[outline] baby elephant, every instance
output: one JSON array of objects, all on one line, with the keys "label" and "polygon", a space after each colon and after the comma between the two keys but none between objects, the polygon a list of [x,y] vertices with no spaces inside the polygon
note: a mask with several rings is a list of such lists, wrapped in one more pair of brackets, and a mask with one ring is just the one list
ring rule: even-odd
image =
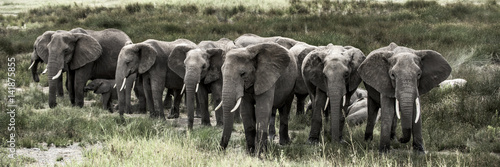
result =
[{"label": "baby elephant", "polygon": [[111,106],[112,99],[117,99],[117,91],[115,87],[114,88],[115,82],[115,80],[97,79],[96,79],[86,85],[84,89],[85,92],[92,90],[97,94],[101,94],[101,101],[104,109],[106,109],[110,112],[112,113],[113,111],[112,104]]}]

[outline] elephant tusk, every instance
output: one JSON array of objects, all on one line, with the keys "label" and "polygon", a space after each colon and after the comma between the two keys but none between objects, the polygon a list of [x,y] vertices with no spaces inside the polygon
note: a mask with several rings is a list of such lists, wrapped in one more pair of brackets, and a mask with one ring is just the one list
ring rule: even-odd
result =
[{"label": "elephant tusk", "polygon": [[133,90],[135,88],[135,84],[136,82],[134,80],[131,90]]},{"label": "elephant tusk", "polygon": [[235,106],[230,112],[233,112],[237,110],[241,102],[241,98],[239,98]]},{"label": "elephant tusk", "polygon": [[216,105],[216,108],[213,110],[215,111],[219,109],[222,105],[222,100],[217,107]]},{"label": "elephant tusk", "polygon": [[416,124],[419,120],[421,112],[420,109],[420,102],[418,96],[415,101],[416,105],[416,117],[415,122]]},{"label": "elephant tusk", "polygon": [[34,60],[33,63],[29,66],[28,70],[29,70],[34,66],[35,62]]},{"label": "elephant tusk", "polygon": [[126,82],[126,78],[124,78],[123,81],[122,85],[119,91],[122,91],[125,87]]},{"label": "elephant tusk", "polygon": [[45,74],[47,71],[47,67],[46,69],[40,74]]},{"label": "elephant tusk", "polygon": [[344,94],[342,101],[342,106],[345,106],[346,104],[346,96]]},{"label": "elephant tusk", "polygon": [[399,102],[396,97],[396,107],[395,105],[396,109],[396,115],[399,120],[400,118],[399,104]]},{"label": "elephant tusk", "polygon": [[324,107],[324,111],[326,111],[329,103],[329,99],[330,101],[329,97],[327,97],[326,102]]},{"label": "elephant tusk", "polygon": [[56,75],[52,77],[52,80],[54,80],[60,77],[60,76],[62,72],[62,68],[61,71],[60,69]]},{"label": "elephant tusk", "polygon": [[180,93],[182,95],[184,93],[186,85],[185,87],[185,85],[184,83]]},{"label": "elephant tusk", "polygon": [[114,84],[113,89],[117,88],[116,87],[116,84]]},{"label": "elephant tusk", "polygon": [[198,93],[199,83],[197,83],[195,91],[197,94],[197,91]]}]

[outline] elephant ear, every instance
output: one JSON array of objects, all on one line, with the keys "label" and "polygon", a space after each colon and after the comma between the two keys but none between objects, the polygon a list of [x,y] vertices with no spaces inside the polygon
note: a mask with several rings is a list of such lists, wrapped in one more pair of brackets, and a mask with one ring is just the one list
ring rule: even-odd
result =
[{"label": "elephant ear", "polygon": [[51,41],[52,35],[56,32],[54,31],[46,31],[46,32],[41,35],[42,36],[37,37],[36,42],[35,40],[34,46],[36,53],[43,61],[43,62],[47,63],[49,54],[48,48],[47,46],[50,41]]},{"label": "elephant ear", "polygon": [[101,81],[97,88],[94,92],[94,93],[101,94],[105,93],[110,92],[112,87],[114,86],[109,83],[111,82],[105,82]]},{"label": "elephant ear", "polygon": [[289,38],[279,37],[275,42],[284,47],[288,49],[292,48],[292,47],[298,42],[294,40]]},{"label": "elephant ear", "polygon": [[70,69],[73,70],[80,68],[88,63],[92,62],[96,60],[101,56],[102,52],[102,48],[98,41],[94,38],[86,34],[79,33],[75,33],[74,35],[77,39],[73,56],[70,63]]},{"label": "elephant ear", "polygon": [[[326,92],[327,90],[327,84],[325,79],[326,77],[324,73],[323,74],[324,64],[324,59],[326,55],[320,51],[322,49],[317,49],[308,54],[304,59],[302,63],[302,74],[305,81],[309,81],[315,85],[317,87]],[[322,47],[320,48],[324,49],[326,48]],[[303,51],[303,52],[307,50],[307,49]]]},{"label": "elephant ear", "polygon": [[156,50],[150,45],[145,43],[138,43],[140,44],[136,44],[135,48],[136,47],[139,58],[139,65],[138,70],[139,74],[142,74],[149,70],[152,67],[156,60],[156,58],[158,54]]},{"label": "elephant ear", "polygon": [[361,82],[362,81],[358,73],[358,70],[357,70],[361,64],[365,59],[366,58],[362,51],[356,48],[349,46],[344,48],[348,49],[346,52],[349,57],[350,57],[349,68],[351,72],[349,77],[348,84],[348,91],[352,91],[356,90],[358,86]]},{"label": "elephant ear", "polygon": [[256,65],[255,79],[254,88],[254,94],[259,95],[269,90],[273,86],[284,71],[288,66],[291,60],[289,53],[287,49],[277,44],[271,43],[263,43],[248,47],[247,49],[249,53],[255,55]]},{"label": "elephant ear", "polygon": [[441,54],[435,51],[431,50],[419,50],[414,53],[420,57],[421,57],[422,71],[421,77],[419,81],[419,94],[424,94],[426,93],[438,85],[447,78],[450,74],[452,70],[448,63]]},{"label": "elephant ear", "polygon": [[366,58],[361,64],[358,69],[358,73],[361,78],[364,82],[372,87],[382,94],[390,97],[394,97],[395,91],[394,87],[392,86],[392,82],[389,74],[390,64],[388,60],[393,54],[393,52],[387,51],[376,51],[371,53]]},{"label": "elephant ear", "polygon": [[221,71],[221,67],[223,63],[223,56],[224,52],[222,49],[218,48],[214,48],[212,49],[208,49],[207,52],[209,55],[208,57],[210,61],[206,77],[205,76],[204,83],[207,84],[213,82],[217,80],[221,79],[222,75]]},{"label": "elephant ear", "polygon": [[184,79],[186,70],[184,64],[184,62],[186,58],[187,52],[195,48],[189,45],[177,45],[170,54],[168,62],[168,67],[173,71],[179,76]]}]

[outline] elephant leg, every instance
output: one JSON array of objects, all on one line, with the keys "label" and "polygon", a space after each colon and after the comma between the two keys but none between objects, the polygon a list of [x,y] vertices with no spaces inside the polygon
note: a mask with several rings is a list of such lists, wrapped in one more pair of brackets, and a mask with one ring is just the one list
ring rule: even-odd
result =
[{"label": "elephant leg", "polygon": [[87,82],[91,77],[92,64],[88,64],[77,70],[75,70],[75,82],[74,86],[75,96],[75,105],[79,107],[83,107],[84,103],[84,88]]},{"label": "elephant leg", "polygon": [[397,119],[396,115],[395,117],[394,115],[393,118],[391,129],[390,140],[394,140],[396,137],[397,120]]},{"label": "elephant leg", "polygon": [[135,95],[138,100],[138,102],[139,108],[138,106],[139,113],[147,113],[146,104],[146,99],[145,97],[143,83],[141,74],[140,76],[139,74],[136,78],[134,90]]},{"label": "elephant leg", "polygon": [[126,84],[125,93],[125,103],[124,108],[125,106],[125,112],[129,113],[127,114],[132,114],[131,99],[131,93],[134,86],[134,83],[136,79],[137,75],[138,74],[131,74],[127,79],[127,83],[124,84]]},{"label": "elephant leg", "polygon": [[[214,109],[218,106],[217,105],[221,104],[222,100],[222,92],[221,85],[222,87],[221,83],[210,84],[211,96],[212,102]],[[222,107],[219,108],[219,109],[215,111],[216,123],[217,121],[216,126],[222,126],[223,124],[223,114]]]},{"label": "elephant leg", "polygon": [[382,110],[381,119],[381,131],[379,148],[379,152],[380,152],[384,153],[389,151],[390,149],[390,136],[395,109],[395,98],[391,98],[381,95],[381,112]]},{"label": "elephant leg", "polygon": [[344,103],[341,111],[342,112],[339,118],[339,129],[341,142],[346,142],[342,139],[343,137],[343,131],[345,124],[345,118],[347,117],[348,113],[348,108],[351,104],[350,103],[351,96],[355,93],[356,90],[349,92],[345,95],[345,97],[344,101],[340,104]]},{"label": "elephant leg", "polygon": [[67,86],[68,92],[72,106],[73,105],[74,107],[75,103],[75,91],[74,87],[75,81],[75,71],[73,70],[69,70],[67,73],[66,71],[67,75]]},{"label": "elephant leg", "polygon": [[322,126],[322,114],[326,101],[327,96],[326,93],[318,89],[317,90],[315,97],[314,95],[313,106],[313,112],[311,122],[311,128],[308,141],[311,143],[318,143]]},{"label": "elephant leg", "polygon": [[305,100],[307,96],[307,94],[304,95],[300,94],[295,94],[295,95],[297,98],[296,111],[296,115],[300,115],[304,114]]},{"label": "elephant leg", "polygon": [[174,93],[173,94],[173,89],[167,89],[167,93],[166,95],[163,104],[164,102],[165,109],[170,110],[172,105],[172,96]]},{"label": "elephant leg", "polygon": [[252,154],[253,154],[255,150],[255,146],[256,128],[255,108],[253,104],[253,100],[251,98],[248,94],[245,94],[242,98],[240,106],[238,110],[240,110],[244,128],[246,141],[247,145],[247,151]]},{"label": "elephant leg", "polygon": [[367,111],[368,115],[367,119],[367,123],[365,131],[365,140],[373,140],[373,132],[377,117],[379,110],[380,107],[379,106],[372,97],[368,97],[367,102]]},{"label": "elephant leg", "polygon": [[201,124],[204,125],[211,126],[210,121],[210,114],[208,110],[208,91],[205,85],[200,84],[198,92],[197,93],[196,92],[199,103],[198,108],[200,109],[201,113]]},{"label": "elephant leg", "polygon": [[101,95],[101,102],[104,110],[105,109],[109,111],[109,112],[113,113],[112,107],[111,104],[111,93],[109,92],[107,93],[105,93]]},{"label": "elephant leg", "polygon": [[293,96],[287,96],[289,97],[287,101],[285,102],[284,106],[279,109],[280,122],[279,133],[279,141],[280,145],[282,145],[289,144],[291,141],[288,132],[289,131],[288,129],[289,117],[291,108],[293,101]]},{"label": "elephant leg", "polygon": [[57,85],[58,83],[57,88],[57,96],[59,97],[63,97],[64,95],[63,82],[63,78],[62,76],[58,78],[57,79]]},{"label": "elephant leg", "polygon": [[[147,110],[149,110],[151,118],[152,117],[153,117],[155,113],[154,112],[154,106],[152,93],[150,77],[149,76],[145,76],[143,79],[143,85],[145,96],[147,108]],[[119,114],[123,115],[122,113]]]},{"label": "elephant leg", "polygon": [[[425,154],[425,152],[422,135],[422,119],[419,119],[417,123],[414,123],[414,121],[412,126],[413,144],[413,150],[419,153],[421,153]],[[416,118],[416,112],[413,112],[413,118]]]},{"label": "elephant leg", "polygon": [[164,77],[161,79],[151,80],[151,87],[153,102],[154,109],[152,110],[154,114],[149,116],[156,118],[165,119],[164,108],[163,104],[162,97],[165,87]]},{"label": "elephant leg", "polygon": [[171,115],[173,112],[174,116],[176,115],[176,117],[173,118],[177,118],[179,117],[180,109],[180,105],[182,101],[182,97],[181,90],[177,89],[174,89],[173,92],[174,101],[173,108],[171,110]]},{"label": "elephant leg", "polygon": [[257,131],[256,138],[257,141],[256,146],[257,146],[256,150],[260,152],[261,151],[266,151],[267,149],[268,134],[269,122],[269,117],[270,117],[274,102],[274,95],[275,87],[277,86],[272,86],[269,90],[264,93],[259,95],[255,95],[255,116],[257,125],[256,126],[256,133]]},{"label": "elephant leg", "polygon": [[[272,107],[271,113],[269,121],[269,139],[270,141],[274,141],[274,140],[276,133],[275,126],[276,118],[277,108]],[[281,116],[281,111],[280,114]]]},{"label": "elephant leg", "polygon": [[199,101],[200,97],[198,97],[199,95],[199,93],[195,93],[195,99],[196,105],[195,109],[194,118],[202,118],[201,110],[202,110],[200,106],[202,102]]}]

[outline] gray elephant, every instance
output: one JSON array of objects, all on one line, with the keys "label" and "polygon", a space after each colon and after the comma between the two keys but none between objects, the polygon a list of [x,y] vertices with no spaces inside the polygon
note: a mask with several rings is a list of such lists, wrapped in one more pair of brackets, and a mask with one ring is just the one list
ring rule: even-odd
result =
[{"label": "gray elephant", "polygon": [[[56,100],[56,90],[58,83],[57,79],[61,77],[62,70],[66,66],[68,67],[67,76],[68,81],[67,85],[71,103],[76,106],[83,107],[84,92],[84,87],[88,80],[99,79],[113,79],[115,74],[117,57],[120,50],[124,45],[131,42],[130,38],[122,31],[114,29],[108,29],[100,31],[85,30],[78,28],[69,32],[63,31],[49,31],[42,35],[44,41],[50,41],[45,45],[41,44],[36,46],[39,57],[47,57],[47,71],[49,82],[49,107],[53,108],[57,105]],[[38,50],[40,47],[40,53]]]},{"label": "gray elephant", "polygon": [[[368,117],[368,111],[367,97],[363,97],[359,99],[358,99],[352,103],[351,104],[347,109],[348,113],[345,119],[345,120],[349,126],[355,126],[360,125],[366,121]],[[376,121],[377,123],[380,117],[380,112],[379,112],[376,117]]]},{"label": "gray elephant", "polygon": [[448,77],[451,72],[450,66],[440,53],[432,50],[415,50],[392,43],[388,46],[372,51],[361,65],[358,70],[368,92],[368,117],[365,135],[365,140],[371,140],[373,137],[373,130],[378,109],[381,108],[381,116],[380,120],[382,124],[381,129],[379,152],[387,152],[390,148],[390,140],[395,137],[396,121],[394,115],[401,118],[401,124],[403,133],[403,137],[399,140],[402,143],[407,143],[413,134],[413,149],[418,152],[425,153],[422,138],[422,121],[420,118],[420,108],[419,97],[428,92]]},{"label": "gray elephant", "polygon": [[[181,90],[183,86],[183,79],[171,70],[168,66],[168,61],[169,57],[176,46],[181,45],[196,46],[196,44],[186,39],[180,39],[169,42],[150,39],[143,42],[125,46],[120,52],[116,69],[116,74],[115,79],[117,83],[117,86],[120,86],[128,80],[130,75],[137,73],[142,80],[143,88],[145,92],[147,108],[150,112],[150,117],[155,118],[165,119],[164,108],[162,98],[163,93],[165,88],[172,89]],[[177,102],[181,103],[180,100],[173,100]],[[119,115],[123,115],[122,110]],[[121,87],[118,91],[122,91]]]},{"label": "gray elephant", "polygon": [[117,100],[118,98],[118,93],[115,86],[115,82],[114,80],[100,79],[96,79],[88,83],[84,88],[85,92],[89,91],[93,91],[97,94],[101,94],[101,101],[104,109],[106,109],[110,112],[113,113],[112,102],[112,100]]},{"label": "gray elephant", "polygon": [[[310,134],[308,141],[314,143],[319,142],[320,133],[322,125],[322,111],[325,111],[325,117],[330,116],[330,128],[332,141],[342,141],[342,135],[345,113],[349,104],[349,99],[356,90],[361,80],[356,70],[363,61],[365,57],[362,51],[351,46],[340,46],[330,44],[327,46],[320,47],[308,54],[304,59],[302,66],[302,75],[308,89],[311,99],[313,99],[313,111]],[[330,110],[325,109],[328,104],[330,106]]]},{"label": "gray elephant", "polygon": [[235,45],[241,47],[245,47],[256,44],[269,42],[273,42],[278,44],[288,49],[292,48],[298,41],[295,40],[290,38],[277,36],[273,37],[261,37],[257,35],[253,34],[244,34],[234,40]]},{"label": "gray elephant", "polygon": [[[226,38],[223,38],[217,41],[203,41],[198,44],[198,46],[180,45],[173,50],[169,58],[169,65],[170,69],[183,78],[186,90],[186,105],[188,113],[188,128],[191,129],[193,125],[194,117],[195,92],[199,103],[198,108],[201,112],[201,125],[210,125],[210,115],[208,109],[208,93],[212,93],[212,104],[221,104],[222,88],[222,76],[221,67],[223,63],[223,57],[226,52],[236,47],[232,41]],[[222,112],[222,108],[214,106],[216,115],[216,121],[218,126],[223,126]]]},{"label": "gray elephant", "polygon": [[367,90],[361,88],[357,88],[355,92],[352,95],[350,99],[350,103],[348,104],[353,104],[357,101],[361,99],[369,97],[368,96],[368,94]]},{"label": "gray elephant", "polygon": [[247,149],[251,154],[255,151],[261,151],[266,150],[269,119],[272,108],[278,108],[280,112],[280,144],[285,144],[290,142],[288,131],[288,119],[289,113],[293,99],[293,90],[297,74],[297,69],[294,57],[290,54],[286,48],[274,43],[262,43],[264,44],[251,45],[245,48],[241,48],[230,50],[226,55],[222,70],[223,77],[222,100],[224,116],[224,128],[220,145],[224,150],[227,146],[233,129],[233,112],[239,108],[243,123],[246,137]]}]

